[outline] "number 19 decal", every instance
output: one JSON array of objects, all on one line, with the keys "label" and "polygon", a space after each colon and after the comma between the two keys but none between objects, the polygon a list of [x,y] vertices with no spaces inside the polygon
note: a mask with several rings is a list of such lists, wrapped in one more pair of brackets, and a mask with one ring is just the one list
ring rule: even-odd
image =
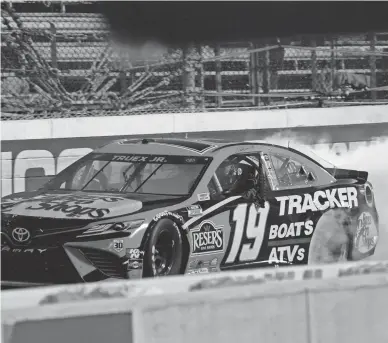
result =
[{"label": "number 19 decal", "polygon": [[[260,208],[257,210],[255,204],[241,204],[237,206],[233,213],[233,220],[235,223],[235,227],[232,245],[227,258],[224,264],[230,264],[238,262],[248,262],[257,260],[263,242],[267,220],[270,208],[268,202],[265,202],[264,208]],[[244,244],[244,231],[247,239],[251,241]]]}]

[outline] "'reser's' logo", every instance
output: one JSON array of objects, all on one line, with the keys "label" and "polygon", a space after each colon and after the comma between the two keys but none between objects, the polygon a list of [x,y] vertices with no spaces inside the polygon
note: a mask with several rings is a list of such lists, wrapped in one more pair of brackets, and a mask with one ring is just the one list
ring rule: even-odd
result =
[{"label": "'reser's' logo", "polygon": [[195,254],[211,253],[223,250],[223,232],[222,230],[223,226],[217,226],[211,221],[207,220],[202,222],[199,226],[192,231],[192,238],[193,242],[192,253]]}]

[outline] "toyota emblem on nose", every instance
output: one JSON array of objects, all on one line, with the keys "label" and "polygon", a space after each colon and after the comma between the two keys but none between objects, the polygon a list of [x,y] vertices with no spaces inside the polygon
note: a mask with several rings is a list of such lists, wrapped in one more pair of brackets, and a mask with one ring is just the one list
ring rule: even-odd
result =
[{"label": "toyota emblem on nose", "polygon": [[31,237],[30,233],[27,229],[18,227],[18,228],[13,229],[12,234],[13,239],[17,242],[22,243],[27,242],[30,238]]}]

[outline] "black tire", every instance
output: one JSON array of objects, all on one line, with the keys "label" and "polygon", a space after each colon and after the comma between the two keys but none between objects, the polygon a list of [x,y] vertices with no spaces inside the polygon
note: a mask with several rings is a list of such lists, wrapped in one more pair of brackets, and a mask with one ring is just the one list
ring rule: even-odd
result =
[{"label": "black tire", "polygon": [[181,231],[176,223],[169,219],[165,218],[157,222],[152,231],[146,243],[145,247],[144,266],[144,277],[156,277],[172,275],[177,275],[181,273],[183,261],[183,244]]},{"label": "black tire", "polygon": [[343,262],[348,261],[352,245],[352,240],[350,231],[350,225],[348,216],[343,211],[329,211],[324,213],[318,222],[315,229],[310,243],[308,260],[308,264],[323,264]]}]

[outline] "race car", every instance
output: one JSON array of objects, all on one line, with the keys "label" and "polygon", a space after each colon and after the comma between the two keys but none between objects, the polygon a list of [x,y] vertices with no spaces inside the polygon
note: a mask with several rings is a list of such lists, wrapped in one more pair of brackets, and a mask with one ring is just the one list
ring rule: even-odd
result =
[{"label": "race car", "polygon": [[211,273],[234,269],[309,264],[329,263],[345,260],[359,260],[373,255],[379,238],[378,219],[373,188],[365,171],[339,169],[309,152],[303,152],[294,148],[262,142],[228,142],[217,140],[199,140],[156,138],[116,140],[93,151],[69,166],[36,191],[13,194],[2,199],[1,238],[2,281],[47,284],[90,282],[112,279],[133,279],[183,274]]}]

